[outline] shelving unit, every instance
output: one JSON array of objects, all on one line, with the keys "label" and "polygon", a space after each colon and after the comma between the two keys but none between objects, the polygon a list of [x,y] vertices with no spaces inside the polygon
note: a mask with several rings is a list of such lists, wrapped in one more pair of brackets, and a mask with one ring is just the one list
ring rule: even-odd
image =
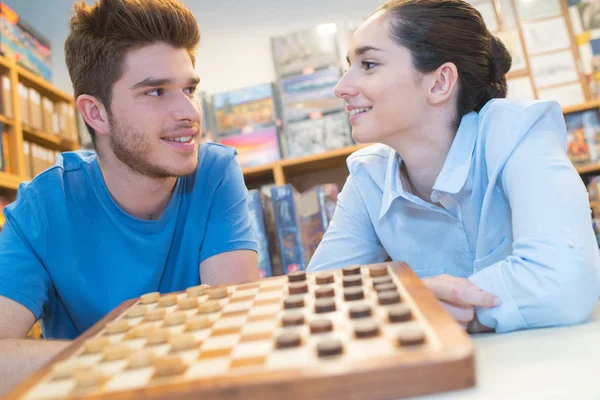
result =
[{"label": "shelving unit", "polygon": [[6,125],[8,132],[8,152],[12,173],[0,172],[0,190],[7,190],[12,191],[16,190],[21,182],[30,179],[26,176],[25,160],[23,149],[23,141],[34,143],[49,149],[60,151],[69,151],[79,149],[79,144],[50,133],[22,124],[19,97],[17,89],[19,83],[35,89],[43,96],[55,102],[65,102],[71,107],[75,108],[75,102],[73,97],[55,87],[29,71],[16,64],[13,60],[0,56],[0,74],[8,76],[11,84],[10,92],[12,103],[12,112],[15,118],[9,118],[0,114],[0,121]]},{"label": "shelving unit", "polygon": [[[347,156],[367,145],[360,144],[345,148],[293,159],[286,159],[262,166],[252,167],[243,169],[244,178],[249,189],[254,189],[266,184],[282,185],[290,182],[300,191],[304,191],[315,185],[326,183],[337,183],[340,190],[349,174],[346,165]],[[600,107],[600,99],[582,104],[563,108],[563,113],[566,114],[588,110]],[[575,166],[579,174],[600,173],[600,163],[596,164]]]}]

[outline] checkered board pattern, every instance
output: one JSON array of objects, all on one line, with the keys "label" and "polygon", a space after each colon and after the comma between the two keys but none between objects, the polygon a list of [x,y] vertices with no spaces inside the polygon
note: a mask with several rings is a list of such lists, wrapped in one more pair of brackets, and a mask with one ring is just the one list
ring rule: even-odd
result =
[{"label": "checkered board pattern", "polygon": [[[204,395],[218,399],[237,398],[243,392],[246,398],[269,398],[270,389],[282,384],[294,389],[300,399],[318,394],[307,389],[311,383],[322,386],[319,397],[335,397],[343,392],[327,385],[338,385],[354,376],[357,381],[365,379],[364,394],[398,397],[473,385],[472,350],[469,339],[423,288],[408,266],[390,264],[376,265],[379,277],[372,276],[371,266],[355,267],[352,285],[344,270],[274,277],[252,283],[214,288],[196,287],[184,292],[130,300],[93,327],[59,357],[7,398],[34,400],[73,398],[193,398]],[[453,368],[463,369],[460,384],[453,382],[438,390],[430,382],[417,390],[403,390],[398,381],[402,375],[411,378],[407,371],[435,371],[435,366]],[[411,292],[425,294],[426,303],[439,307],[432,312],[425,312]],[[403,309],[403,316],[397,320],[392,317],[392,311]],[[358,296],[350,296],[350,290],[363,293]],[[411,287],[406,287],[403,276],[407,277]],[[374,379],[367,379],[370,374],[377,374]]]}]

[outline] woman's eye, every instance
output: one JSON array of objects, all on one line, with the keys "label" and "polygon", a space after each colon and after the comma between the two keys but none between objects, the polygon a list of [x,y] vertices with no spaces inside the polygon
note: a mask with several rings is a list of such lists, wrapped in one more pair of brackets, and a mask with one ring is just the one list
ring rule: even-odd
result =
[{"label": "woman's eye", "polygon": [[367,61],[362,61],[361,63],[363,67],[365,70],[369,70],[375,67],[377,64],[373,62]]},{"label": "woman's eye", "polygon": [[184,88],[184,93],[188,94],[189,95],[193,95],[195,93],[196,89],[195,87],[189,87],[185,89]]}]

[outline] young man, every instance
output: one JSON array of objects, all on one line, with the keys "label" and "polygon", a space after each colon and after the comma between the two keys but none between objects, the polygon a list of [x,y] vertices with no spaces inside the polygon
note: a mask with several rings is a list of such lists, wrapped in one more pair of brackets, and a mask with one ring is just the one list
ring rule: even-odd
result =
[{"label": "young man", "polygon": [[247,189],[233,149],[213,144],[199,146],[201,115],[194,93],[199,80],[194,69],[194,51],[200,39],[197,24],[191,12],[176,0],[100,0],[96,5],[76,4],[70,34],[65,44],[67,64],[74,87],[77,107],[85,121],[97,151],[65,153],[55,166],[20,187],[16,201],[5,210],[7,221],[0,240],[0,394],[68,345],[65,341],[27,341],[23,339],[36,320],[41,319],[46,339],[73,339],[126,299],[151,291],[171,292],[201,283],[215,285],[255,280],[257,276],[256,244],[252,235],[246,202]]}]

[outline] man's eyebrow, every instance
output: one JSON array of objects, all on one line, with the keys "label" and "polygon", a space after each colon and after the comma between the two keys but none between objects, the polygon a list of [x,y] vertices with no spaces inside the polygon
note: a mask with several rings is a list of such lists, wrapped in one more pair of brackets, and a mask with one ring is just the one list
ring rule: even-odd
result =
[{"label": "man's eyebrow", "polygon": [[[173,84],[173,79],[169,78],[151,78],[149,77],[137,83],[130,88],[133,90],[141,88],[156,87],[168,86]],[[189,79],[188,84],[191,85],[197,85],[200,83],[200,79],[198,76],[194,76]]]},{"label": "man's eyebrow", "polygon": [[[375,46],[364,45],[366,46],[363,46],[356,48],[354,52],[357,57],[367,52],[368,51],[382,51],[382,49],[374,47]],[[350,63],[351,65],[350,61],[349,56],[347,56],[346,59],[349,65]]]},{"label": "man's eyebrow", "polygon": [[133,90],[141,88],[150,87],[157,87],[171,85],[173,82],[173,80],[169,78],[153,78],[149,77],[133,85],[131,88]]}]

